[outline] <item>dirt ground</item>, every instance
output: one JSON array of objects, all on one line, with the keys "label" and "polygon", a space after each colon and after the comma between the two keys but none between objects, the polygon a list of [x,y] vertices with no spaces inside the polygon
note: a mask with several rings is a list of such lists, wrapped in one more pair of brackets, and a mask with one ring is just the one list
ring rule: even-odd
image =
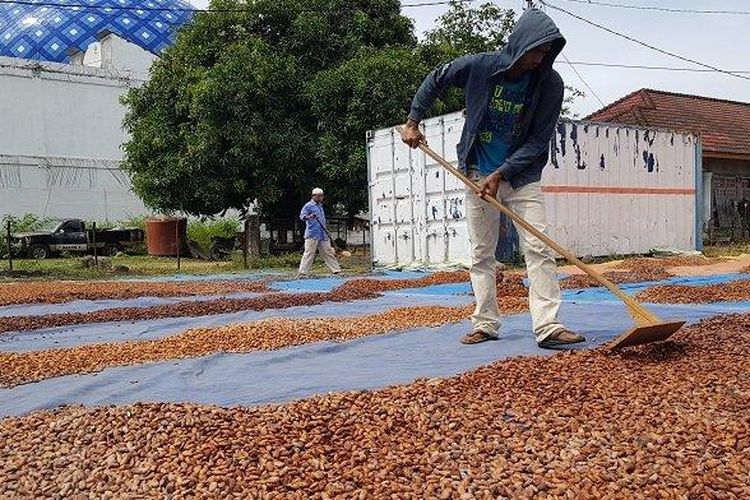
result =
[{"label": "dirt ground", "polygon": [[[736,256],[729,256],[718,259],[708,259],[716,262],[714,263],[697,266],[688,266],[668,267],[669,272],[678,276],[706,276],[720,274],[737,273],[750,266],[750,255],[746,254]],[[609,271],[619,271],[623,269],[617,268],[627,260],[618,260],[599,264],[593,264],[592,267],[598,271],[602,272]],[[581,270],[574,266],[570,265],[558,267],[558,272],[562,274],[585,274]],[[655,258],[654,261],[661,260]]]}]

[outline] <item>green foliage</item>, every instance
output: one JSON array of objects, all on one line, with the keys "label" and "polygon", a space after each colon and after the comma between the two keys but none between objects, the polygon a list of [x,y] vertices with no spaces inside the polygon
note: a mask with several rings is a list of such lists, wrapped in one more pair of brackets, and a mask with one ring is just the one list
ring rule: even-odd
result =
[{"label": "green foliage", "polygon": [[582,91],[567,85],[565,87],[565,96],[563,101],[563,105],[561,111],[561,116],[565,118],[576,119],[578,118],[578,114],[571,111],[571,105],[580,98],[584,98],[586,94]]},{"label": "green foliage", "polygon": [[8,221],[11,223],[11,233],[24,232],[29,232],[38,231],[56,220],[54,218],[42,217],[32,214],[26,214],[20,217],[8,214],[5,214],[0,221],[3,237],[6,234]]},{"label": "green foliage", "polygon": [[[187,238],[198,242],[206,251],[210,246],[212,236],[231,237],[241,230],[241,223],[238,219],[230,218],[219,218],[215,219],[204,217],[197,218],[188,218],[187,233]],[[145,231],[145,224],[146,216],[136,216],[119,221],[118,226],[138,228]],[[145,253],[145,244],[143,250],[129,253]],[[141,250],[138,246],[134,250]]]},{"label": "green foliage", "polygon": [[486,3],[476,7],[471,7],[469,3],[458,0],[453,0],[449,11],[442,15],[437,21],[437,26],[432,30],[426,33],[426,38],[423,49],[429,62],[437,64],[468,54],[502,50],[507,42],[507,38],[510,34],[515,24],[515,15],[513,9],[504,9],[493,3]]},{"label": "green foliage", "polygon": [[199,243],[207,251],[211,244],[211,238],[214,236],[227,237],[225,238],[234,237],[237,232],[241,230],[240,220],[227,218],[213,220],[209,219],[189,219],[187,229],[187,236],[189,240],[193,240]]},{"label": "green foliage", "polygon": [[146,216],[133,216],[119,221],[118,225],[128,228],[135,228],[140,229],[145,231],[145,224]]},{"label": "green foliage", "polygon": [[[295,217],[313,185],[325,188],[329,206],[350,217],[367,207],[365,132],[404,121],[413,94],[431,68],[467,53],[502,49],[515,22],[513,11],[488,3],[472,9],[466,2],[454,1],[422,44],[417,42],[411,20],[401,15],[399,0],[213,0],[213,9],[242,7],[243,11],[196,16],[152,67],[150,80],[122,98],[128,109],[124,125],[131,139],[126,143],[123,167],[130,175],[134,189],[148,207],[166,213],[181,212],[193,215],[215,215],[234,208],[242,212],[254,201],[263,216]],[[449,91],[435,105],[431,114],[442,114],[463,109],[464,101],[460,91]]]},{"label": "green foliage", "polygon": [[[213,7],[241,6],[248,12],[199,16],[181,31],[176,43],[153,65],[151,79],[143,87],[130,91],[124,100],[129,109],[124,124],[132,138],[125,146],[126,159],[123,166],[132,176],[134,189],[149,207],[163,211],[181,211],[193,214],[215,214],[230,208],[243,210],[256,199],[263,214],[292,216],[308,196],[311,185],[324,184],[328,177],[320,171],[320,128],[331,126],[313,112],[310,88],[320,74],[332,70],[358,57],[362,49],[387,50],[392,46],[414,46],[416,42],[410,20],[400,15],[398,0],[261,0],[252,3],[214,2]],[[357,140],[363,143],[364,129]]]}]

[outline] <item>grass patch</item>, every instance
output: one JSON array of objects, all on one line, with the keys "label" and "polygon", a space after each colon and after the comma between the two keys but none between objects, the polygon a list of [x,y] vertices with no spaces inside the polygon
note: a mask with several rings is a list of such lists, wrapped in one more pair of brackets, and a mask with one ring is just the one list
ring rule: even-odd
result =
[{"label": "grass patch", "polygon": [[703,253],[708,257],[737,256],[744,254],[750,254],[750,243],[736,243],[731,245],[719,246],[708,246],[704,247]]},{"label": "grass patch", "polygon": [[[111,269],[97,268],[83,268],[79,258],[59,258],[40,261],[29,259],[13,259],[14,272],[8,273],[7,260],[0,265],[0,281],[13,281],[21,279],[50,280],[81,280],[110,279],[119,277],[166,276],[177,274],[185,274],[204,275],[220,273],[239,273],[251,270],[273,270],[292,273],[296,272],[301,258],[300,252],[278,256],[271,256],[248,259],[249,269],[245,270],[242,254],[235,254],[231,261],[206,261],[187,258],[182,258],[179,272],[177,268],[177,262],[175,258],[140,255],[122,255],[112,259],[112,266],[127,266],[128,272],[118,272]],[[361,273],[369,271],[369,257],[365,255],[340,261],[345,272]],[[314,273],[325,275],[328,271],[318,258],[314,269]]]}]

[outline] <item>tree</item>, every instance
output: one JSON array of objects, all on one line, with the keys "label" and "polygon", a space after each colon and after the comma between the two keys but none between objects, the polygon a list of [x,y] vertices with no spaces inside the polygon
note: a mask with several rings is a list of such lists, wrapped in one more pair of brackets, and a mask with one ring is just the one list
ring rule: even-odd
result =
[{"label": "tree", "polygon": [[464,1],[458,0],[453,0],[450,5],[450,9],[438,19],[436,27],[427,33],[424,46],[426,56],[431,58],[435,64],[467,54],[501,50],[507,44],[507,39],[515,25],[515,12],[511,9],[503,9],[493,3],[486,3],[474,8]]},{"label": "tree", "polygon": [[[411,21],[400,15],[398,0],[258,0],[249,4],[226,0],[213,3],[213,8],[243,8],[242,12],[198,14],[192,23],[183,28],[176,41],[153,66],[150,79],[143,87],[130,91],[123,100],[129,109],[124,124],[131,137],[125,145],[124,169],[130,173],[135,191],[150,208],[166,211],[182,211],[192,214],[215,214],[230,208],[243,210],[256,199],[263,214],[290,215],[297,212],[312,186],[327,181],[337,168],[321,169],[321,142],[332,143],[330,132],[321,139],[321,130],[333,130],[340,119],[310,101],[318,96],[336,93],[322,88],[329,74],[362,57],[364,49],[378,62],[378,52],[417,46]],[[336,186],[338,192],[366,190],[366,186]],[[357,206],[346,203],[351,210],[362,207],[361,198]],[[360,179],[355,174],[344,179]],[[363,131],[357,139],[363,144]]]},{"label": "tree", "polygon": [[414,54],[414,49],[399,47],[380,51],[364,50],[356,57],[336,68],[319,74],[310,86],[309,93],[312,111],[319,119],[319,141],[318,158],[320,162],[319,173],[324,176],[335,199],[343,205],[346,213],[353,216],[367,206],[367,184],[366,131],[383,127],[404,121],[411,99],[428,69]]},{"label": "tree", "polygon": [[[437,26],[426,34],[426,38],[421,48],[423,59],[431,66],[436,66],[466,54],[503,50],[508,38],[515,26],[515,12],[511,9],[503,9],[493,3],[487,3],[473,8],[467,3],[460,0],[452,0],[449,10],[438,19]],[[450,90],[432,110],[440,114],[463,108],[463,96],[460,90]],[[570,118],[576,117],[571,113],[571,105],[578,99],[586,96],[582,91],[566,85],[566,92],[561,115]]]},{"label": "tree", "polygon": [[[399,13],[399,0],[214,0],[212,8],[241,11],[200,14],[178,34],[177,40],[152,67],[150,81],[123,97],[128,109],[124,124],[131,138],[125,145],[124,169],[130,174],[135,191],[152,209],[210,216],[232,208],[244,211],[254,200],[263,215],[294,216],[315,185],[323,187],[342,215],[352,216],[367,208],[366,131],[389,126],[404,120],[414,93],[429,69],[463,54],[502,49],[514,25],[514,13],[489,3],[474,8],[456,0],[419,45],[411,21]],[[461,110],[465,104],[460,91],[449,91],[434,105],[433,115]]]},{"label": "tree", "polygon": [[572,112],[571,106],[580,98],[584,98],[586,94],[582,91],[571,86],[565,84],[565,94],[561,111],[561,117],[565,118],[574,119],[578,118],[578,114]]}]

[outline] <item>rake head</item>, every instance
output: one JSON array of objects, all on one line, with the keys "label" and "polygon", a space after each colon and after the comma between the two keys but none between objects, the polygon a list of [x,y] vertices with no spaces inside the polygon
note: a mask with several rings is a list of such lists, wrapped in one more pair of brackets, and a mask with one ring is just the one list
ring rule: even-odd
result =
[{"label": "rake head", "polygon": [[637,326],[625,332],[609,344],[609,350],[616,350],[625,347],[650,343],[667,339],[681,328],[687,322],[683,321],[676,321],[672,322],[664,322],[647,325],[643,325]]}]

